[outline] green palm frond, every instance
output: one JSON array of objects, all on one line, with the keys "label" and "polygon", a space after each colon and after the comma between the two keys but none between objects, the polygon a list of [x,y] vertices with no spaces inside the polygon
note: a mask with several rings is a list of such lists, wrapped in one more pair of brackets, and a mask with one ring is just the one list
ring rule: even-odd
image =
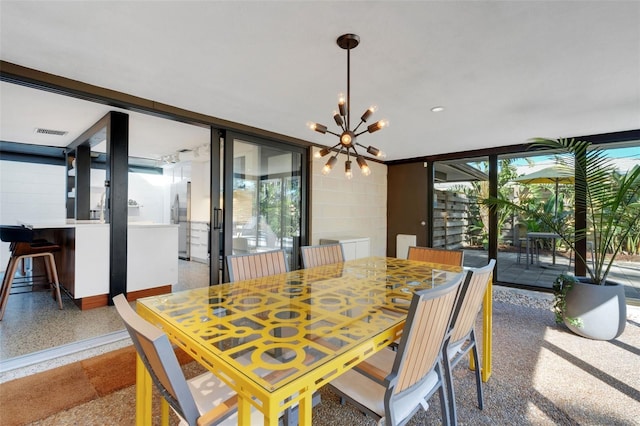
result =
[{"label": "green palm frond", "polygon": [[640,166],[636,166],[624,175],[617,173],[614,160],[606,156],[605,151],[597,148],[591,149],[589,142],[572,139],[550,139],[536,138],[531,140],[533,149],[550,150],[558,155],[558,160],[575,171],[575,198],[586,200],[586,206],[588,229],[568,229],[545,212],[537,212],[503,199],[488,199],[485,204],[492,206],[507,207],[539,220],[555,233],[588,265],[579,253],[575,251],[576,242],[583,240],[589,235],[594,239],[594,266],[587,269],[593,283],[604,284],[614,260],[621,250],[630,232],[634,232],[640,222]]}]

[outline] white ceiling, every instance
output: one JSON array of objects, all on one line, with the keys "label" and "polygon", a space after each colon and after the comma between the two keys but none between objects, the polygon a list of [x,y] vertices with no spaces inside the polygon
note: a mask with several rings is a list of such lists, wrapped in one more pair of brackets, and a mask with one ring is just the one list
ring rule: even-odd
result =
[{"label": "white ceiling", "polygon": [[[2,60],[170,105],[326,145],[337,144],[337,137],[311,132],[304,124],[315,120],[337,130],[332,118],[339,92],[346,92],[346,53],[334,43],[339,34],[358,33],[362,42],[351,54],[351,92],[353,117],[358,117],[373,102],[380,108],[373,118],[389,118],[390,128],[360,137],[359,143],[383,148],[389,160],[521,143],[532,137],[564,137],[640,129],[640,1],[411,1],[358,2],[302,1],[199,1],[195,2],[159,1],[42,1],[0,1],[0,56]],[[0,87],[0,140],[65,146],[108,111],[109,107],[3,83]],[[192,148],[209,141],[207,130],[133,113],[131,120],[131,155],[157,158],[181,148]],[[34,135],[35,126],[71,131],[65,138]],[[431,106],[445,106],[443,113],[430,112]]]}]

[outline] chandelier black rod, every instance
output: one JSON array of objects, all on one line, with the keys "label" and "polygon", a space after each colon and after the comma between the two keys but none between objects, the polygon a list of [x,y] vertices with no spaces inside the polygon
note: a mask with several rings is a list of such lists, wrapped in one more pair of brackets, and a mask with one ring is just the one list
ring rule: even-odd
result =
[{"label": "chandelier black rod", "polygon": [[350,46],[347,50],[347,109],[346,126],[346,130],[350,130],[351,129],[350,122],[350,108],[351,104],[350,99],[350,52],[351,48]]}]

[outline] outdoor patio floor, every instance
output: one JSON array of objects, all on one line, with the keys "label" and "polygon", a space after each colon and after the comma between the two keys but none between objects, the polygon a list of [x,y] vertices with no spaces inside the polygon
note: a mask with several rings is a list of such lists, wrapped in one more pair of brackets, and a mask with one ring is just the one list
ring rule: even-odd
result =
[{"label": "outdoor patio floor", "polygon": [[[509,283],[526,286],[532,286],[551,290],[553,282],[558,275],[564,272],[573,272],[573,264],[569,267],[568,258],[561,255],[556,255],[556,264],[552,265],[552,256],[548,253],[541,253],[539,264],[535,263],[526,268],[523,254],[521,263],[517,262],[518,253],[513,252],[499,251],[498,256],[496,281],[503,283]],[[628,301],[640,304],[640,262],[616,261],[609,274],[609,279],[625,285],[626,298],[634,299]],[[468,267],[479,267],[485,265],[487,261],[487,251],[481,250],[464,249],[464,265]]]}]

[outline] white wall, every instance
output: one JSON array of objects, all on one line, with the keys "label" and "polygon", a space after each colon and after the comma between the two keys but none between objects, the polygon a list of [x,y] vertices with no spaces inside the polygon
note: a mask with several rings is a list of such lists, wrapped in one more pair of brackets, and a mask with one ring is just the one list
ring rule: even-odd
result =
[{"label": "white wall", "polygon": [[[0,161],[0,225],[17,225],[19,220],[37,222],[56,220],[62,221],[66,219],[65,193],[66,189],[65,170],[63,166],[7,161]],[[0,268],[4,271],[9,257],[9,244],[3,242],[0,247]]]},{"label": "white wall", "polygon": [[[318,159],[313,157],[312,170],[311,213],[311,244],[318,244],[321,238],[369,237],[371,241],[371,255],[378,256],[386,256],[387,208],[387,166],[371,161],[367,161],[372,173],[368,176],[362,176],[354,158],[352,164],[353,176],[351,180],[346,179],[344,173],[344,163],[346,156],[340,153],[337,163],[329,175],[322,175],[321,171],[329,156]],[[314,148],[314,153],[319,149]]]},{"label": "white wall", "polygon": [[[18,221],[35,222],[64,222],[66,217],[65,193],[66,189],[65,166],[8,161],[0,161],[0,225],[17,225]],[[130,209],[130,221],[142,221],[164,223],[164,210],[169,210],[166,200],[168,196],[168,182],[165,176],[140,173],[129,173],[129,198],[136,200],[142,206],[138,209]],[[96,209],[102,192],[105,175],[105,170],[91,169],[91,208]],[[5,270],[9,254],[9,244],[3,242],[0,246],[0,270]]]}]

